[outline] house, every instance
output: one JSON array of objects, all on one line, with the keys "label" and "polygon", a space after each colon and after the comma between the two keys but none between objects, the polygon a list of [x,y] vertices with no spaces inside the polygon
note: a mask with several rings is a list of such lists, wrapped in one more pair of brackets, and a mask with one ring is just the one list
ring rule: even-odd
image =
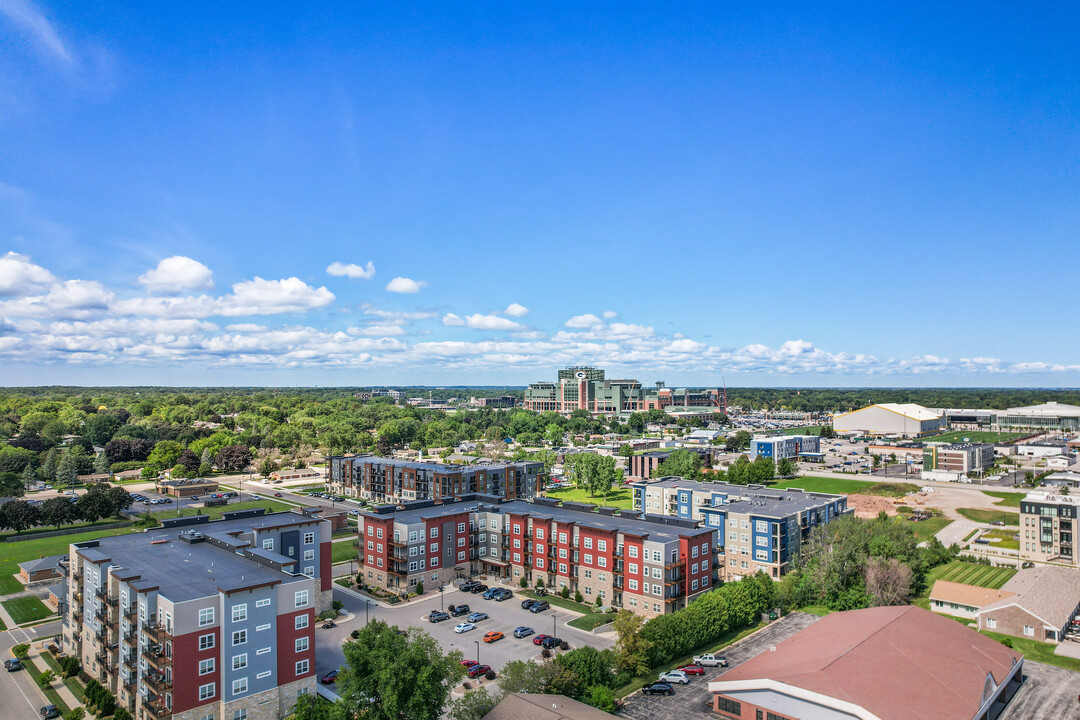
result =
[{"label": "house", "polygon": [[989,720],[998,716],[1021,685],[1023,677],[1023,655],[957,622],[913,606],[889,606],[833,613],[708,683],[715,713],[726,720],[765,718],[789,720],[868,720]]},{"label": "house", "polygon": [[61,583],[52,585],[47,588],[48,595],[45,599],[45,604],[54,611],[59,611],[62,600],[66,594],[65,586]]},{"label": "house", "polygon": [[317,470],[313,468],[288,469],[284,468],[273,472],[270,476],[273,480],[289,481],[322,480],[322,474]]},{"label": "house", "polygon": [[97,484],[110,481],[112,477],[111,473],[93,473],[95,474],[83,475],[79,475],[77,478],[80,483],[87,484]]},{"label": "house", "polygon": [[1040,566],[1020,571],[1002,586],[1001,590],[1011,594],[981,608],[976,615],[978,628],[1022,638],[1055,643],[1063,640],[1067,627],[1080,608],[1080,573],[1075,569],[1053,566]]},{"label": "house", "polygon": [[542,694],[513,693],[505,696],[482,720],[611,720],[612,715],[596,708],[562,695]]},{"label": "house", "polygon": [[1013,597],[1016,593],[937,579],[929,595],[930,609],[933,612],[969,619],[975,619],[979,610],[988,605],[1007,598]]},{"label": "house", "polygon": [[67,557],[63,555],[54,555],[19,563],[19,574],[24,584],[52,579],[61,577],[64,573],[59,563]]}]

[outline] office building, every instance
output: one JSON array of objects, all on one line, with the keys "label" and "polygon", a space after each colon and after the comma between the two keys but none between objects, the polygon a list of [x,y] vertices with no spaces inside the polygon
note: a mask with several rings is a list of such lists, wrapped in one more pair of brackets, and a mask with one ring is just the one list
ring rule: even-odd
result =
[{"label": "office building", "polygon": [[833,425],[836,432],[854,432],[874,436],[921,437],[937,432],[945,426],[945,419],[941,414],[914,403],[881,403],[834,416]]},{"label": "office building", "polygon": [[994,445],[987,443],[959,443],[946,445],[931,445],[923,448],[923,470],[928,471],[941,471],[966,475],[970,473],[979,472],[994,465],[995,460]]},{"label": "office building", "polygon": [[635,511],[674,517],[685,521],[696,522],[717,532],[716,551],[721,562],[720,580],[733,581],[760,571],[779,579],[789,571],[803,543],[815,527],[825,524],[848,512],[846,496],[808,492],[798,489],[772,490],[759,485],[740,486],[722,482],[696,482],[677,477],[631,483]]},{"label": "office building", "polygon": [[1073,431],[1080,430],[1080,407],[1056,402],[1048,402],[1039,405],[1011,408],[997,412],[996,423],[999,429],[1006,430],[1012,429],[1023,430],[1054,430]]},{"label": "office building", "polygon": [[801,457],[820,458],[820,437],[813,435],[781,435],[769,437],[751,439],[750,456],[752,460],[762,456],[770,458],[775,462],[785,458],[795,461]]},{"label": "office building", "polygon": [[[626,475],[627,479],[632,479],[642,480],[651,478],[656,475],[657,470],[662,463],[669,458],[673,450],[654,450],[633,455],[628,458]],[[696,453],[701,457],[701,468],[708,468],[712,466],[715,457],[723,451],[721,449],[708,446],[692,446],[679,449]]]},{"label": "office building", "polygon": [[366,583],[390,590],[406,591],[422,581],[426,588],[435,588],[459,578],[481,573],[518,584],[523,577],[531,587],[540,579],[548,589],[581,592],[587,604],[599,602],[650,616],[674,612],[698,595],[716,586],[715,531],[672,518],[645,516],[581,504],[537,498],[532,501],[504,501],[488,496],[471,496],[455,502],[440,504],[422,502],[406,504],[404,509],[388,507],[359,515],[362,572]]},{"label": "office building", "polygon": [[1074,546],[1077,518],[1077,509],[1080,504],[1080,496],[1058,494],[1048,491],[1033,491],[1024,497],[1020,505],[1019,560],[1036,563],[1078,566],[1077,555]]},{"label": "office building", "polygon": [[179,518],[147,532],[71,544],[62,628],[64,653],[78,657],[85,672],[103,684],[134,717],[146,720],[261,720],[285,716],[300,694],[315,692],[314,623],[316,614],[329,608],[331,600],[330,524],[309,513],[241,511],[209,523],[205,517]]},{"label": "office building", "polygon": [[995,720],[1013,697],[1023,681],[1023,655],[959,623],[914,606],[892,606],[832,613],[710,682],[714,711],[725,720],[908,720],[912,718],[970,720]]},{"label": "office building", "polygon": [[540,412],[548,411],[568,415],[577,410],[586,410],[595,415],[615,415],[625,420],[631,413],[659,409],[668,412],[726,412],[726,396],[724,390],[714,388],[698,391],[666,388],[661,381],[653,388],[646,388],[637,379],[606,379],[604,370],[593,367],[567,367],[559,371],[556,382],[543,381],[530,384],[525,390],[523,407]]},{"label": "office building", "polygon": [[372,455],[336,456],[330,458],[329,489],[336,494],[367,500],[377,503],[392,503],[422,500],[444,500],[477,493],[493,495],[510,499],[534,497],[538,488],[538,477],[543,471],[543,464],[538,462],[523,462],[483,465],[458,465],[385,458]]}]

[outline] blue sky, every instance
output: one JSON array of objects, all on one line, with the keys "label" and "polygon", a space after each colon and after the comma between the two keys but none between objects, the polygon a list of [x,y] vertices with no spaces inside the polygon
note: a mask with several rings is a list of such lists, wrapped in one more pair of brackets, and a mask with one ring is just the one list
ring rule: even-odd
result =
[{"label": "blue sky", "polygon": [[1080,339],[1069,328],[1080,307],[1072,266],[1080,240],[1080,44],[1080,8],[971,3],[877,6],[567,4],[269,5],[0,0],[0,354],[5,384],[518,384],[551,377],[562,364],[588,362],[671,385],[1079,385]]}]

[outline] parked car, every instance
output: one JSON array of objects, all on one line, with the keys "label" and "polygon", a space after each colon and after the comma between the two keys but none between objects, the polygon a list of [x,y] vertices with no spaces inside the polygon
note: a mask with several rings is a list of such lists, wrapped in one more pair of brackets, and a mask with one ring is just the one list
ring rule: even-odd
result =
[{"label": "parked car", "polygon": [[496,594],[500,592],[501,588],[492,587],[485,591],[482,596],[484,600],[490,600],[494,598]]},{"label": "parked car", "polygon": [[60,712],[55,705],[50,704],[43,707],[39,711],[42,717],[46,720],[60,717]]},{"label": "parked car", "polygon": [[481,586],[481,582],[470,580],[462,584],[459,589],[463,592],[472,592],[475,587]]},{"label": "parked car", "polygon": [[495,642],[504,638],[504,634],[499,631],[490,631],[483,636],[483,641],[486,643],[491,643]]},{"label": "parked car", "polygon": [[666,695],[670,696],[675,694],[674,688],[670,683],[662,682],[655,682],[642,688],[642,693],[646,695]]},{"label": "parked car", "polygon": [[544,634],[537,634],[533,639],[533,645],[542,645],[543,641],[551,636]]},{"label": "parked car", "polygon": [[509,599],[513,597],[513,592],[508,589],[504,588],[499,588],[497,592],[494,594],[493,599],[497,602],[501,602],[505,600]]},{"label": "parked car", "polygon": [[704,667],[713,666],[726,667],[728,663],[727,659],[723,656],[712,653],[709,653],[693,657],[693,664]]},{"label": "parked car", "polygon": [[532,599],[526,599],[521,602],[521,608],[526,610],[530,609],[533,604],[537,602],[536,600]]},{"label": "parked car", "polygon": [[486,673],[491,669],[490,666],[482,664],[472,665],[467,671],[468,678],[475,678]]},{"label": "parked car", "polygon": [[456,625],[454,629],[455,633],[461,634],[476,629],[476,625],[471,622],[463,622]]},{"label": "parked car", "polygon": [[320,680],[321,683],[325,685],[332,684],[335,682],[339,671],[335,669],[324,675]]},{"label": "parked car", "polygon": [[281,492],[275,492],[274,495],[276,497],[283,497]]},{"label": "parked car", "polygon": [[471,623],[475,623],[489,618],[488,614],[483,612],[474,612],[467,617],[467,621]]},{"label": "parked car", "polygon": [[485,584],[479,583],[469,591],[473,594],[478,594],[488,590],[488,586]]},{"label": "parked car", "polygon": [[539,600],[534,602],[528,609],[530,612],[535,614],[546,610],[550,608],[550,605],[547,601]]},{"label": "parked car", "polygon": [[4,667],[8,672],[12,672],[24,669],[21,660],[17,658],[12,658],[4,661]]},{"label": "parked car", "polygon": [[429,622],[435,623],[443,621],[449,619],[450,615],[445,612],[432,610],[428,617]]},{"label": "parked car", "polygon": [[525,626],[518,626],[513,632],[513,636],[518,639],[526,637],[533,634],[534,632],[533,628]]},{"label": "parked car", "polygon": [[677,669],[691,676],[696,675],[704,675],[705,673],[704,668],[698,665],[689,664],[687,665],[679,666]]},{"label": "parked car", "polygon": [[547,636],[540,644],[542,648],[547,649],[553,649],[559,646],[562,642],[562,640],[556,637],[552,636]]},{"label": "parked car", "polygon": [[659,674],[658,680],[674,684],[688,684],[690,680],[689,676],[684,672],[680,670],[675,670]]},{"label": "parked car", "polygon": [[463,604],[461,605],[453,605],[449,607],[450,613],[453,617],[457,617],[471,613],[470,606],[467,604]]},{"label": "parked car", "polygon": [[474,660],[463,660],[459,662],[464,667],[468,668],[478,664],[478,662]]}]

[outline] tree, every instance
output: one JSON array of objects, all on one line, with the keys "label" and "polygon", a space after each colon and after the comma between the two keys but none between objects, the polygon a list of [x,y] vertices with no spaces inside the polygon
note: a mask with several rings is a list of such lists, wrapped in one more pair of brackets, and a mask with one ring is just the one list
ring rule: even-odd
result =
[{"label": "tree", "polygon": [[103,517],[107,517],[113,513],[113,505],[105,491],[99,486],[94,486],[86,493],[79,497],[75,505],[78,513],[81,518],[93,524]]},{"label": "tree", "polygon": [[397,629],[379,620],[373,620],[360,630],[357,638],[346,641],[343,647],[346,663],[337,681],[341,700],[339,704],[346,717],[362,716],[368,720],[436,720],[441,716],[451,690],[465,673],[460,663],[462,656],[460,650],[443,654],[441,647],[428,633],[413,628],[407,637],[398,634]]},{"label": "tree", "polygon": [[616,663],[620,670],[624,671],[636,676],[644,673],[649,669],[645,659],[653,643],[642,638],[640,632],[646,621],[644,617],[629,610],[620,610],[617,614],[613,623],[617,638],[615,647],[616,655]]},{"label": "tree", "polygon": [[542,665],[530,660],[514,660],[505,664],[500,672],[499,679],[500,690],[505,694],[522,693],[538,694],[544,692],[551,674],[550,666],[546,664]]},{"label": "tree", "polygon": [[197,473],[200,463],[200,458],[196,453],[189,449],[185,448],[180,454],[177,459],[177,464],[184,466],[187,472],[188,478]]},{"label": "tree", "polygon": [[128,509],[134,504],[134,499],[130,493],[124,488],[120,486],[111,486],[106,489],[105,492],[111,508],[110,514],[119,516],[121,511]]},{"label": "tree", "polygon": [[602,685],[595,685],[588,688],[583,699],[585,703],[609,713],[614,713],[616,708],[616,699],[613,690],[609,687]]},{"label": "tree", "polygon": [[109,474],[111,464],[107,456],[104,452],[96,454],[94,461],[94,472],[100,474]]},{"label": "tree", "polygon": [[17,497],[21,497],[25,492],[23,477],[17,473],[13,472],[0,472],[0,496]]},{"label": "tree", "polygon": [[[325,701],[320,698],[316,693],[305,693],[298,696],[297,700],[286,720],[326,720],[328,708]],[[119,719],[114,717],[114,720]]]},{"label": "tree", "polygon": [[640,412],[632,412],[627,420],[627,424],[632,432],[639,434],[644,431],[646,424],[646,417]]},{"label": "tree", "polygon": [[50,670],[45,670],[38,675],[35,682],[43,689],[50,687],[55,677],[54,671]]},{"label": "tree", "polygon": [[42,472],[43,480],[47,483],[51,483],[56,482],[58,463],[59,458],[55,449],[50,449],[46,454],[42,466]]},{"label": "tree", "polygon": [[39,508],[24,501],[11,501],[0,506],[0,525],[19,533],[40,524],[40,513]]},{"label": "tree", "polygon": [[22,479],[22,483],[25,489],[28,490],[36,484],[38,480],[37,472],[33,466],[27,465],[23,472]]},{"label": "tree", "polygon": [[124,424],[122,419],[118,415],[111,413],[98,413],[88,416],[85,425],[85,434],[95,446],[104,446],[108,443],[119,428]]},{"label": "tree", "polygon": [[415,593],[418,595],[422,595],[424,592],[424,587],[423,583],[418,581],[415,587]]},{"label": "tree", "polygon": [[767,484],[772,482],[775,477],[775,465],[770,457],[760,456],[751,463],[750,472],[751,481],[757,484]]},{"label": "tree", "polygon": [[481,687],[465,692],[463,697],[450,703],[447,717],[451,720],[481,720],[498,704],[498,699],[489,694],[485,688]]},{"label": "tree", "polygon": [[269,458],[266,458],[260,463],[259,468],[260,475],[264,478],[269,478],[272,473],[279,469],[276,462]]},{"label": "tree", "polygon": [[65,497],[54,497],[46,500],[42,503],[40,512],[42,524],[52,526],[59,530],[61,526],[73,523],[77,517],[75,506]]},{"label": "tree", "polygon": [[247,466],[251,459],[251,451],[248,446],[240,444],[233,444],[222,447],[218,452],[215,458],[215,462],[220,472],[241,472]]},{"label": "tree", "polygon": [[688,479],[697,480],[701,475],[701,454],[685,449],[679,449],[671,452],[669,456],[653,471],[653,477],[680,476]]},{"label": "tree", "polygon": [[777,465],[777,469],[776,474],[785,478],[794,476],[797,472],[797,468],[794,462],[789,458],[786,457],[781,459]]},{"label": "tree", "polygon": [[153,449],[149,454],[147,458],[148,465],[153,467],[160,471],[174,467],[184,449],[183,444],[177,441],[171,440],[162,440],[154,445]]},{"label": "tree", "polygon": [[62,454],[56,466],[56,470],[55,483],[59,486],[71,486],[75,484],[78,474],[78,466],[71,450]]},{"label": "tree", "polygon": [[912,595],[912,570],[895,558],[873,558],[867,564],[865,572],[865,583],[866,591],[873,600],[875,605],[897,605],[906,604]]},{"label": "tree", "polygon": [[556,665],[560,665],[574,674],[578,679],[581,689],[596,685],[610,686],[614,680],[615,654],[612,650],[606,649],[601,651],[591,646],[584,646],[559,655],[554,661]]}]

